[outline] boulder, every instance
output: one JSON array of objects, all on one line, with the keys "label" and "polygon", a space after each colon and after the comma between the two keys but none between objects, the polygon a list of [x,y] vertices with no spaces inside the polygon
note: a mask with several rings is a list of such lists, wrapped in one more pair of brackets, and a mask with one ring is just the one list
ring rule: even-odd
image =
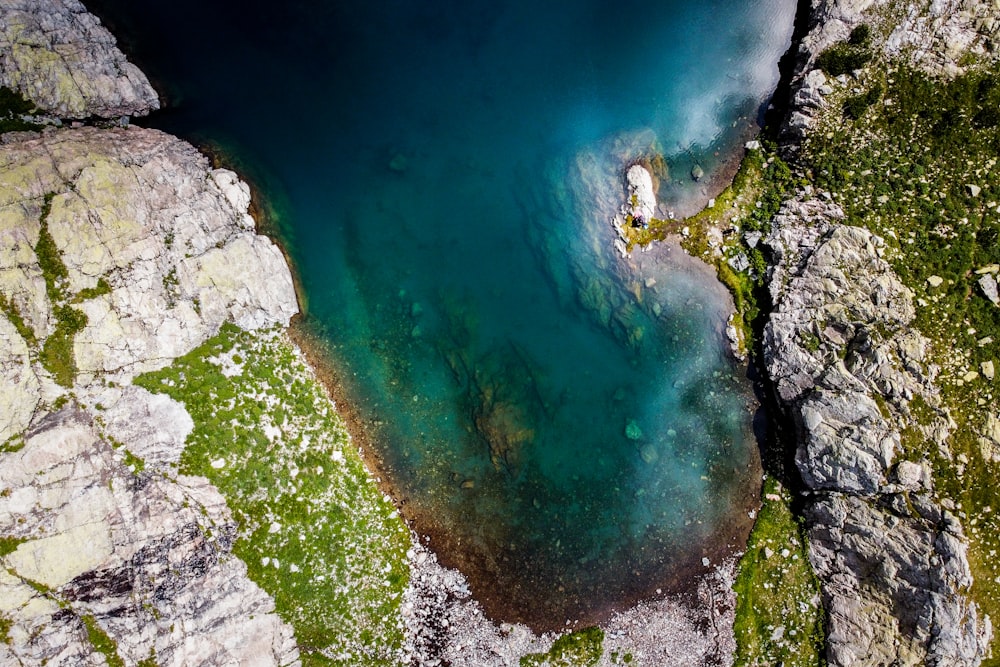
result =
[{"label": "boulder", "polygon": [[988,273],[981,276],[978,281],[978,284],[984,296],[995,305],[1000,305],[1000,290],[998,290],[998,283],[996,278],[991,274]]},{"label": "boulder", "polygon": [[656,202],[653,183],[651,175],[647,169],[641,165],[635,164],[630,166],[626,173],[627,197],[628,195],[627,213],[640,224],[648,224],[655,216]]}]

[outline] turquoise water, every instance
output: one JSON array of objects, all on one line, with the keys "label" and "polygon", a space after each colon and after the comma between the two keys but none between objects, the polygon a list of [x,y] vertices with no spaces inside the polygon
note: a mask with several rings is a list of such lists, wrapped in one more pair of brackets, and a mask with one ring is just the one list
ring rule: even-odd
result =
[{"label": "turquoise water", "polygon": [[279,208],[289,251],[300,274],[309,320],[328,341],[337,375],[407,517],[445,561],[466,571],[477,596],[493,616],[555,628],[568,619],[591,620],[662,588],[683,588],[690,574],[738,546],[759,478],[751,421],[753,404],[744,370],[729,357],[723,332],[730,301],[710,270],[667,245],[619,261],[608,220],[624,199],[622,173],[635,160],[663,154],[671,170],[658,184],[662,213],[690,210],[709,190],[688,176],[695,163],[712,173],[741,144],[777,79],[776,63],[791,34],[793,0],[736,0],[700,3],[574,2],[349,3],[121,2],[103,0],[94,6],[127,38],[131,52],[170,95],[174,108],[147,122],[201,142],[215,143],[250,171]]}]

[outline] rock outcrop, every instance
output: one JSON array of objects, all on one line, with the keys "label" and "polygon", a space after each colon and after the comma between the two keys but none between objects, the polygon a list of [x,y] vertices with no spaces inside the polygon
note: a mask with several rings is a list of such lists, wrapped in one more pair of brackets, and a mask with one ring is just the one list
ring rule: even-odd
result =
[{"label": "rock outcrop", "polygon": [[[105,664],[93,633],[106,634],[120,659],[131,665],[151,657],[160,665],[223,664],[289,664],[297,661],[298,654],[291,628],[274,614],[274,601],[246,577],[246,566],[230,554],[236,528],[223,498],[205,479],[131,471],[109,435],[101,431],[92,416],[68,406],[43,418],[26,434],[20,450],[0,455],[0,534],[21,543],[3,558],[0,573],[0,614],[8,620],[7,641],[0,644],[0,664]],[[132,396],[128,403],[136,417],[134,408],[143,403]]]},{"label": "rock outcrop", "polygon": [[[285,325],[298,310],[291,275],[279,249],[257,233],[248,212],[250,189],[228,170],[212,169],[207,159],[186,142],[154,130],[80,128],[4,134],[0,147],[0,517],[0,613],[6,639],[0,646],[0,664],[97,664],[120,659],[131,665],[153,657],[157,664],[298,664],[293,630],[274,613],[274,601],[247,577],[246,566],[231,553],[237,528],[222,496],[205,479],[178,475],[178,463],[193,422],[182,405],[129,384],[136,374],[161,367],[205,341],[229,320],[246,329]],[[0,5],[0,84],[16,89],[42,109],[62,119],[143,114],[158,105],[146,78],[120,54],[110,34],[77,1],[9,1]]]},{"label": "rock outcrop", "polygon": [[[286,324],[297,309],[292,281],[281,252],[271,241],[254,233],[254,222],[247,214],[249,190],[231,171],[210,169],[207,159],[186,143],[161,132],[134,128],[106,130],[84,128],[27,135],[0,147],[0,160],[6,176],[0,184],[0,286],[9,310],[19,322],[20,330],[6,318],[0,345],[0,363],[4,368],[4,399],[9,406],[0,422],[2,440],[23,430],[54,379],[42,352],[54,335],[58,338],[66,307],[83,314],[85,322],[72,339],[70,360],[83,386],[98,380],[126,383],[138,373],[161,367],[207,339],[227,320],[251,329],[274,324]],[[61,267],[60,276],[46,275],[38,256],[43,227]]]},{"label": "rock outcrop", "polygon": [[158,98],[145,75],[126,59],[117,46],[114,38],[78,0],[4,0],[0,5],[0,85],[16,90],[43,110],[60,118],[85,118],[93,116],[108,118],[142,115],[159,108]]},{"label": "rock outcrop", "polygon": [[[913,329],[914,298],[883,259],[884,241],[863,229],[842,226],[843,213],[828,194],[805,188],[776,215],[767,245],[774,263],[768,276],[774,310],[764,333],[765,358],[778,397],[796,427],[797,443],[795,462],[805,487],[810,558],[819,579],[828,617],[827,658],[830,665],[978,665],[988,652],[991,624],[970,599],[971,578],[962,526],[936,497],[928,463],[907,459],[901,442],[904,429],[916,430],[949,458],[947,439],[952,423],[940,406],[935,387],[936,369],[926,361],[927,341]],[[825,114],[827,95],[851,82],[850,73],[833,79],[815,66],[823,50],[847,41],[858,26],[868,25],[871,38],[859,39],[875,60],[903,61],[932,75],[951,76],[962,72],[971,58],[991,57],[1000,26],[997,4],[967,0],[938,0],[926,3],[895,3],[888,0],[812,0],[806,33],[798,46],[791,76],[792,95],[782,128],[783,152],[794,163],[801,143]],[[938,414],[931,425],[916,424],[909,404],[918,397]]]},{"label": "rock outcrop", "polygon": [[[882,240],[864,229],[836,224],[844,215],[835,205],[814,200],[786,202],[766,242],[776,260],[769,279],[775,309],[765,329],[764,346],[767,366],[780,399],[795,424],[798,442],[795,461],[805,486],[810,558],[820,582],[828,618],[827,657],[830,665],[978,665],[987,648],[991,629],[967,594],[972,581],[966,556],[966,541],[959,520],[934,500],[930,470],[920,462],[902,460],[901,433],[913,397],[935,406],[934,370],[925,363],[926,341],[910,326],[915,315],[912,295],[881,257]],[[937,439],[944,447],[945,423]]]},{"label": "rock outcrop", "polygon": [[832,91],[827,76],[815,66],[816,59],[823,50],[848,39],[853,29],[864,24],[883,35],[872,48],[886,58],[902,58],[930,74],[951,76],[965,71],[963,57],[970,55],[980,57],[993,54],[1000,32],[1000,18],[995,4],[978,0],[935,0],[924,3],[898,3],[891,0],[812,0],[809,18],[810,29],[798,46],[791,86],[795,93],[784,126],[786,139],[794,144],[813,126],[815,114],[825,106],[824,97]]}]

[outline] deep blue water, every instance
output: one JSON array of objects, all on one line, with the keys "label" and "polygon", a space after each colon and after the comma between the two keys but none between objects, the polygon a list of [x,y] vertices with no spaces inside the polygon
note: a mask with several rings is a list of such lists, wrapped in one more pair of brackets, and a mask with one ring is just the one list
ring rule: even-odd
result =
[{"label": "deep blue water", "polygon": [[490,614],[549,628],[569,618],[591,619],[666,586],[680,587],[705,555],[717,558],[745,534],[747,505],[759,478],[750,420],[754,408],[744,370],[729,358],[723,334],[729,299],[710,271],[666,246],[621,263],[614,256],[609,218],[623,200],[622,173],[636,159],[663,153],[671,171],[660,183],[661,212],[687,210],[708,191],[688,176],[694,163],[710,171],[739,146],[777,80],[776,63],[791,34],[794,0],[503,2],[443,2],[287,3],[101,0],[93,5],[123,37],[128,49],[168,95],[171,109],[144,122],[219,148],[256,180],[274,207],[300,277],[310,322],[326,338],[341,383],[408,517],[447,563],[463,568]]}]

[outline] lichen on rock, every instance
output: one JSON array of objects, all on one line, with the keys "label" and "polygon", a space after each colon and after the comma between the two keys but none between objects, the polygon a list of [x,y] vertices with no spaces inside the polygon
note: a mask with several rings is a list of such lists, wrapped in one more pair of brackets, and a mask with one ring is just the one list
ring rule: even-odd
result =
[{"label": "lichen on rock", "polygon": [[0,85],[16,90],[43,110],[61,118],[86,118],[92,116],[108,118],[146,114],[160,107],[158,98],[145,75],[124,57],[111,34],[76,0],[5,0],[0,6]]}]

